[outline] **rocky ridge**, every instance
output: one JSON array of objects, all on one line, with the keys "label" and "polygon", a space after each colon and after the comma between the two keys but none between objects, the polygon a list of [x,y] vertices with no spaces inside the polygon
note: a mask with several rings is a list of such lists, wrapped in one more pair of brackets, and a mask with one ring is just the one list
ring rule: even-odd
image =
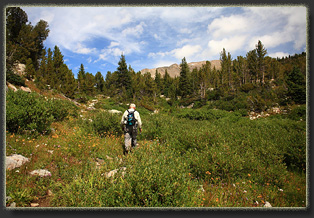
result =
[{"label": "rocky ridge", "polygon": [[[171,78],[178,77],[180,74],[180,65],[179,65],[175,63],[169,66],[159,67],[150,69],[146,68],[141,70],[141,73],[144,74],[148,72],[149,73],[150,73],[153,78],[155,78],[156,70],[162,75],[160,76],[164,76],[166,69]],[[201,61],[197,62],[194,62],[188,63],[189,68],[191,71],[196,68],[198,69],[203,66],[202,65],[206,64],[206,61]],[[220,64],[220,60],[214,60],[210,61],[212,69],[215,67],[217,70],[221,68]]]}]

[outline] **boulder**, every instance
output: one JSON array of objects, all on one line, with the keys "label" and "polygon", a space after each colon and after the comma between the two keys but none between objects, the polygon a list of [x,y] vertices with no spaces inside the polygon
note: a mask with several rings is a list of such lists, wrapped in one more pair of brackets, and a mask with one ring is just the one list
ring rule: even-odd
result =
[{"label": "boulder", "polygon": [[41,177],[51,176],[51,174],[48,170],[44,169],[37,169],[39,170],[34,170],[30,172],[30,175],[34,176],[38,176],[37,175]]},{"label": "boulder", "polygon": [[190,109],[194,107],[194,102],[188,106],[186,107]]},{"label": "boulder", "polygon": [[109,172],[105,173],[105,177],[107,178],[114,177],[114,176],[119,170],[122,171],[122,179],[124,177],[126,169],[126,167],[121,167],[120,169],[116,169]]},{"label": "boulder", "polygon": [[25,64],[17,63],[15,64],[14,65],[13,71],[16,75],[17,74],[21,76],[25,75],[25,68],[26,68]]},{"label": "boulder", "polygon": [[110,110],[108,110],[109,113],[116,114],[122,114],[122,112],[114,109]]},{"label": "boulder", "polygon": [[272,207],[270,203],[266,201],[263,207]]},{"label": "boulder", "polygon": [[16,154],[12,154],[14,155],[8,156],[6,158],[6,169],[11,170],[17,167],[19,167],[23,165],[24,164],[29,161],[29,159],[21,155]]},{"label": "boulder", "polygon": [[21,86],[20,88],[21,90],[26,92],[31,93],[31,92],[30,88]]},{"label": "boulder", "polygon": [[90,111],[91,110],[95,110],[97,108],[93,107],[87,107],[86,109]]},{"label": "boulder", "polygon": [[18,90],[15,86],[8,82],[7,81],[7,86],[8,88],[13,90],[14,92]]}]

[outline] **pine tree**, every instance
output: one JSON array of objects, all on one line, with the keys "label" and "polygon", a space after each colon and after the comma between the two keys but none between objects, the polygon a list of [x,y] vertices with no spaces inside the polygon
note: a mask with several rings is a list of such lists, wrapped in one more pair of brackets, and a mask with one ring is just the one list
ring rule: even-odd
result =
[{"label": "pine tree", "polygon": [[258,80],[257,71],[258,73],[258,63],[256,49],[249,51],[246,56],[247,59],[249,78],[250,76],[251,84],[254,80],[256,84]]},{"label": "pine tree", "polygon": [[98,93],[103,93],[105,87],[103,86],[105,86],[105,82],[103,77],[101,73],[101,72],[98,71],[95,76],[95,87]]},{"label": "pine tree", "polygon": [[95,81],[94,76],[90,73],[87,72],[85,76],[85,82],[86,94],[91,96],[94,95],[95,91]]},{"label": "pine tree", "polygon": [[44,85],[45,83],[46,85],[47,65],[46,49],[43,49],[41,58],[39,68],[36,73],[35,82],[38,88],[39,87],[41,89],[45,88]]},{"label": "pine tree", "polygon": [[65,84],[66,85],[62,86],[62,93],[64,93],[67,97],[72,98],[74,98],[75,92],[77,88],[76,79],[75,81],[74,75],[71,70],[68,70],[65,76]]},{"label": "pine tree", "polygon": [[78,89],[80,93],[85,93],[86,89],[85,84],[86,74],[84,69],[84,65],[82,64],[81,63],[80,68],[78,74]]},{"label": "pine tree", "polygon": [[54,47],[53,56],[53,62],[54,74],[55,74],[54,78],[56,78],[56,82],[55,87],[56,88],[60,90],[60,86],[64,83],[65,79],[66,70],[62,69],[64,66],[63,55],[62,55],[60,50],[58,46],[56,46]]},{"label": "pine tree", "polygon": [[232,61],[231,55],[228,51],[227,60],[227,64],[228,80],[228,84],[229,88],[232,88],[232,80],[231,76],[233,75],[231,75]]},{"label": "pine tree", "polygon": [[288,89],[287,94],[293,102],[297,103],[298,104],[305,104],[306,102],[306,83],[304,75],[303,75],[298,67],[294,66],[293,70],[287,75],[286,83]]},{"label": "pine tree", "polygon": [[[131,83],[131,76],[128,70],[125,58],[124,54],[123,56],[122,54],[120,60],[118,64],[119,65],[117,69],[118,81],[119,81],[118,88],[120,89],[120,93],[125,94],[127,95],[125,96],[131,97],[132,84]],[[124,89],[126,92],[127,93],[122,93],[123,91]]]},{"label": "pine tree", "polygon": [[56,74],[54,72],[53,55],[52,51],[49,47],[47,53],[47,58],[46,79],[45,79],[47,83],[46,85],[50,84],[51,89],[56,87],[56,79],[57,81]]},{"label": "pine tree", "polygon": [[182,59],[182,63],[180,65],[181,68],[179,82],[179,92],[182,98],[184,98],[191,93],[191,89],[189,77],[188,78],[189,72],[189,68],[187,63],[185,57]]},{"label": "pine tree", "polygon": [[33,29],[34,36],[34,40],[36,49],[31,55],[32,55],[33,64],[36,70],[39,68],[37,59],[38,60],[40,59],[42,52],[44,48],[44,42],[48,36],[49,33],[48,24],[46,21],[42,20],[40,20]]},{"label": "pine tree", "polygon": [[168,97],[169,97],[169,93],[168,92],[171,85],[173,81],[173,80],[170,76],[166,68],[165,73],[163,79],[163,88],[164,86],[163,94]]},{"label": "pine tree", "polygon": [[198,72],[198,79],[200,90],[201,96],[199,96],[203,99],[205,99],[206,95],[206,92],[209,87],[209,82],[211,71],[211,63],[208,61],[206,61],[206,64],[202,66]]},{"label": "pine tree", "polygon": [[156,84],[157,92],[158,95],[162,93],[163,91],[163,87],[161,75],[156,68],[155,79],[156,80],[154,80]]},{"label": "pine tree", "polygon": [[256,46],[257,61],[258,69],[257,77],[259,77],[259,82],[260,80],[263,85],[265,82],[265,56],[267,53],[267,51],[261,41],[259,40],[257,45]]},{"label": "pine tree", "polygon": [[8,7],[6,10],[6,63],[7,69],[10,69],[16,61],[26,64],[29,58],[32,60],[32,64],[36,71],[38,69],[38,65],[42,50],[43,50],[43,41],[47,38],[49,31],[47,22],[40,20],[34,28],[31,24],[26,24],[28,20],[27,14],[21,9],[18,7]]}]

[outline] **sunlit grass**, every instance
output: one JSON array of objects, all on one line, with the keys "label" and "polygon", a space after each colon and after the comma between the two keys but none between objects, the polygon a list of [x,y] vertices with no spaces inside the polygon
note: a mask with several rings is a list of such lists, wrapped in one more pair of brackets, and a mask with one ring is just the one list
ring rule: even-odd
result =
[{"label": "sunlit grass", "polygon": [[[207,121],[196,121],[163,114],[157,116],[148,114],[143,116],[144,123],[143,132],[139,137],[139,146],[129,155],[123,156],[123,135],[111,132],[97,132],[92,130],[89,125],[78,118],[71,117],[67,120],[52,123],[53,131],[48,135],[25,135],[6,133],[6,155],[21,154],[31,160],[20,168],[6,171],[6,195],[13,198],[6,203],[16,202],[18,207],[30,206],[31,202],[39,202],[43,199],[49,199],[49,206],[60,207],[174,207],[263,207],[267,201],[274,207],[306,207],[306,184],[305,167],[302,162],[305,157],[305,129],[303,123],[297,121],[264,119],[259,121],[251,121],[245,118],[233,121],[226,119]],[[46,169],[51,173],[51,177],[34,177],[28,173],[36,169]],[[114,178],[106,178],[105,174],[109,171],[126,167],[125,175],[120,170]],[[87,120],[93,113],[83,114]]]}]

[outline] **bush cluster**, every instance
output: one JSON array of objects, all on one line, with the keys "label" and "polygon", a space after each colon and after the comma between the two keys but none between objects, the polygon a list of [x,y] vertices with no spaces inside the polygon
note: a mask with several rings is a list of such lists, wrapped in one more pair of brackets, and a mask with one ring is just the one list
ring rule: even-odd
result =
[{"label": "bush cluster", "polygon": [[19,86],[25,86],[25,79],[18,75],[13,73],[12,70],[6,70],[6,81],[12,84]]},{"label": "bush cluster", "polygon": [[46,99],[42,96],[34,92],[29,93],[19,90],[15,92],[9,89],[6,96],[6,127],[9,132],[16,132],[25,130],[33,132],[42,133],[50,133],[50,126],[53,121],[61,121],[65,119],[68,115],[77,116],[77,107],[72,103],[65,100],[55,99]]},{"label": "bush cluster", "polygon": [[200,205],[202,193],[199,190],[199,181],[195,180],[192,180],[188,173],[188,166],[186,162],[172,150],[157,143],[155,143],[148,145],[143,145],[134,152],[128,161],[126,167],[127,169],[126,174],[123,180],[118,178],[115,180],[116,185],[109,190],[110,197],[103,198],[107,201],[106,205],[111,206],[154,207],[191,207]]},{"label": "bush cluster", "polygon": [[90,133],[94,133],[101,136],[112,135],[122,135],[123,132],[120,125],[121,115],[117,114],[113,114],[105,111],[96,111],[89,116],[90,118],[88,119],[82,118],[80,124],[86,132]]},{"label": "bush cluster", "polygon": [[145,129],[144,137],[148,139],[157,138],[163,144],[169,145],[179,153],[189,162],[191,171],[195,177],[207,180],[212,178],[222,180],[227,182],[236,178],[244,178],[249,179],[248,174],[254,176],[255,181],[261,183],[272,183],[276,185],[282,185],[288,168],[297,168],[304,172],[306,163],[306,152],[305,127],[304,122],[298,122],[288,119],[261,119],[252,121],[247,118],[243,117],[237,112],[229,112],[218,110],[195,110],[183,109],[177,115],[176,119],[163,115],[155,115],[146,120],[148,132]]},{"label": "bush cluster", "polygon": [[6,129],[10,132],[16,132],[26,130],[35,131],[40,133],[49,132],[51,123],[53,122],[54,118],[49,107],[49,103],[41,96],[35,93],[27,93],[23,91],[19,90],[15,92],[8,90],[6,97]]},{"label": "bush cluster", "polygon": [[237,113],[229,112],[224,110],[208,109],[208,110],[204,108],[205,109],[187,109],[181,110],[178,114],[177,112],[177,117],[182,118],[187,118],[191,120],[211,120],[209,121],[220,119],[226,117],[233,119],[241,116],[241,113]]}]

